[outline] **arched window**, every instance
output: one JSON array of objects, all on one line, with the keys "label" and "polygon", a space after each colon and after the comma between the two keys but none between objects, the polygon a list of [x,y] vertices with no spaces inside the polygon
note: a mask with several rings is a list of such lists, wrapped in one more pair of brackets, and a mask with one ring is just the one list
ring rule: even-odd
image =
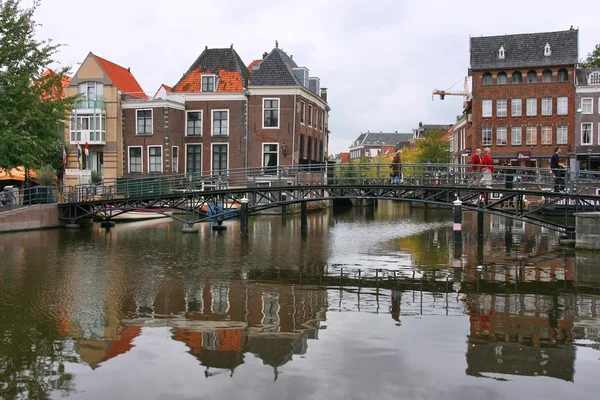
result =
[{"label": "arched window", "polygon": [[507,76],[505,72],[499,72],[497,76],[497,84],[499,85],[503,84],[507,84]]},{"label": "arched window", "polygon": [[512,83],[514,84],[518,84],[522,83],[522,76],[521,72],[517,71],[514,71],[512,75]]},{"label": "arched window", "polygon": [[483,74],[483,79],[482,84],[485,85],[491,85],[492,83],[492,77],[491,73],[487,72]]},{"label": "arched window", "polygon": [[542,78],[542,82],[546,83],[551,82],[552,82],[552,71],[548,69],[547,69],[543,71]]},{"label": "arched window", "polygon": [[537,72],[533,70],[530,70],[527,74],[527,83],[536,83],[537,81]]},{"label": "arched window", "polygon": [[592,85],[600,85],[600,72],[599,72],[595,71],[597,72],[592,72],[589,76],[589,84]]},{"label": "arched window", "polygon": [[557,75],[558,81],[559,82],[567,82],[569,78],[569,75],[567,70],[563,68],[558,71],[558,77]]}]

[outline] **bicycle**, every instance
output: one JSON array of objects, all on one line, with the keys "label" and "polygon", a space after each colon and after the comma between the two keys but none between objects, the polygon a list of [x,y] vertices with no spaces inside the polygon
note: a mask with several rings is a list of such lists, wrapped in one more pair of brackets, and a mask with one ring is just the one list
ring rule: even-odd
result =
[{"label": "bicycle", "polygon": [[555,176],[553,172],[551,171],[539,171],[536,179],[536,183],[538,187],[541,191],[550,191],[554,189],[554,182]]}]

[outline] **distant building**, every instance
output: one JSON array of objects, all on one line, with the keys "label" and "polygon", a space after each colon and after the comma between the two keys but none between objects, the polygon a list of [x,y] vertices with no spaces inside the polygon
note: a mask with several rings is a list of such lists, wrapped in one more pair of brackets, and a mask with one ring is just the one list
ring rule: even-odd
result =
[{"label": "distant building", "polygon": [[428,133],[433,130],[437,130],[445,132],[452,127],[452,124],[424,124],[420,121],[417,128],[413,128],[412,133],[411,142],[414,143],[414,141],[419,139],[426,138]]},{"label": "distant building", "polygon": [[350,156],[350,160],[359,159],[363,157],[372,158],[382,154],[388,154],[402,147],[402,145],[408,145],[412,137],[412,133],[398,133],[397,131],[393,133],[373,132],[361,133],[359,137],[355,140],[349,148]]},{"label": "distant building", "polygon": [[575,106],[577,110],[575,129],[576,153],[577,163],[578,169],[600,171],[600,68],[592,68],[590,69],[581,69],[577,70],[576,79],[576,95]]}]

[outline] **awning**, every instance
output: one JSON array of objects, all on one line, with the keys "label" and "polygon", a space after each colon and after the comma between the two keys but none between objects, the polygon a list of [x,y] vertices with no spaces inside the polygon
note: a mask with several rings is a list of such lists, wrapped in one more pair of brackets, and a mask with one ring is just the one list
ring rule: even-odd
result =
[{"label": "awning", "polygon": [[[12,168],[9,173],[6,170],[0,169],[0,181],[8,180],[12,180],[24,182],[25,180],[25,171],[23,167]],[[29,170],[28,172],[30,178],[34,179],[36,176],[35,170]]]}]

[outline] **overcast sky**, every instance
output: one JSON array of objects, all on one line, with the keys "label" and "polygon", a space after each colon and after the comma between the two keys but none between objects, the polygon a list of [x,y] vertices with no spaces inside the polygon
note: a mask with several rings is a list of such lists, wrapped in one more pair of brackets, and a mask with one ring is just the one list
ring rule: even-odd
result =
[{"label": "overcast sky", "polygon": [[320,77],[322,87],[327,87],[330,107],[330,153],[346,151],[353,140],[366,131],[408,132],[419,123],[452,123],[461,111],[462,97],[453,97],[432,101],[432,89],[462,90],[469,63],[469,37],[569,29],[571,25],[579,29],[579,59],[584,58],[600,40],[597,0],[585,0],[572,3],[552,0],[541,2],[505,2],[422,0],[357,1],[353,0],[271,0],[104,0],[97,2],[78,0],[43,0],[34,18],[42,25],[38,30],[38,38],[49,38],[66,45],[58,56],[58,62],[76,68],[89,51],[125,67],[129,67],[145,91],[152,95],[162,83],[174,85],[207,45],[212,48],[233,46],[247,65],[275,46],[275,40],[301,66],[308,67],[311,76]]}]

